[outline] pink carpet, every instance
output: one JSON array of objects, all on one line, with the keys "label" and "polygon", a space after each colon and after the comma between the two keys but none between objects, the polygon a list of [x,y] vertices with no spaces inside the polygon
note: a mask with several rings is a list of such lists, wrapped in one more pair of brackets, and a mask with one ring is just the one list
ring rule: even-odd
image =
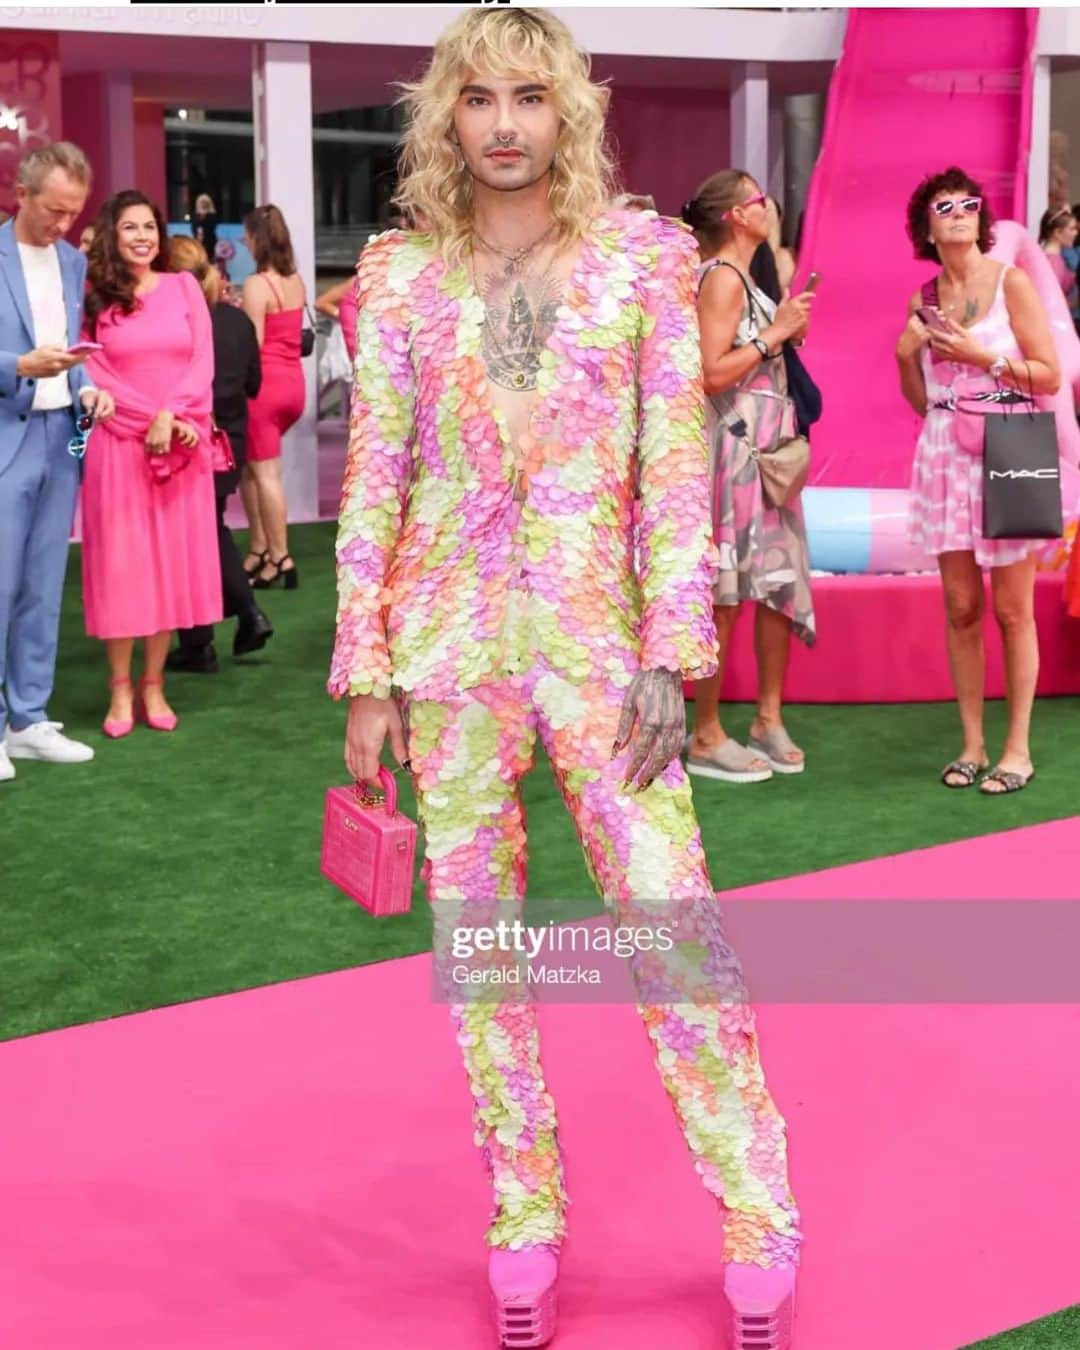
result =
[{"label": "pink carpet", "polygon": [[[473,1350],[490,1345],[481,1242],[487,1200],[468,1120],[468,1096],[444,1008],[429,1001],[429,958],[420,956],[0,1045],[0,1195],[0,1344],[7,1350],[354,1350]],[[791,1125],[793,1172],[808,1235],[797,1317],[797,1350],[948,1350],[1080,1300],[1074,1240],[1080,1173],[1071,1163],[1080,1131],[1080,1011],[1075,1007],[763,1007],[759,1027],[772,1087]],[[573,1204],[562,1286],[561,1350],[718,1350],[719,1223],[688,1162],[633,1007],[543,1006],[547,1072],[560,1107]],[[787,897],[1075,895],[1080,859],[1080,820],[1072,820],[741,891],[768,900]]]}]

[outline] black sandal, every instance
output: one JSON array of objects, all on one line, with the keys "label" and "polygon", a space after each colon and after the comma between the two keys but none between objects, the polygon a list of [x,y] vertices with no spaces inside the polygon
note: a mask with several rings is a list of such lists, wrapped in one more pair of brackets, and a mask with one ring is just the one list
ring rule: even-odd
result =
[{"label": "black sandal", "polygon": [[[986,764],[980,765],[972,761],[962,761],[958,760],[950,763],[941,771],[940,780],[946,787],[953,789],[962,789],[969,788],[975,784],[979,774],[987,768]],[[964,782],[951,782],[947,781],[950,775],[962,775]]]},{"label": "black sandal", "polygon": [[[979,790],[985,795],[1004,795],[1021,790],[1026,787],[1035,775],[1034,769],[1026,776],[1013,771],[1003,771],[999,765],[990,770],[984,777]],[[1003,785],[1000,790],[986,788],[986,782],[996,782]]]},{"label": "black sandal", "polygon": [[[295,563],[290,554],[286,553],[277,561],[271,559],[268,552],[263,567],[269,567],[275,569],[272,575],[264,578],[262,567],[254,576],[251,583],[254,589],[268,589],[282,581],[285,590],[292,590],[298,588],[298,570]],[[285,569],[283,565],[287,562],[293,563],[292,567]]]},{"label": "black sandal", "polygon": [[[253,550],[249,550],[242,563],[243,569],[249,580],[249,581],[259,573],[269,560],[269,550],[267,549],[259,553]],[[250,569],[247,565],[248,558],[256,558],[256,565]]]}]

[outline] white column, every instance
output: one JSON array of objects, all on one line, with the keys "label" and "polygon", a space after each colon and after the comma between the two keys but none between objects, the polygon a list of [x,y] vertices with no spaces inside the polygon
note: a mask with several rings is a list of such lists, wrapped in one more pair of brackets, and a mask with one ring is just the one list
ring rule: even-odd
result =
[{"label": "white column", "polygon": [[1047,208],[1050,176],[1051,90],[1050,58],[1035,57],[1032,108],[1031,144],[1028,166],[1027,197],[1027,225],[1029,230],[1037,235],[1041,216]]},{"label": "white column", "polygon": [[[310,49],[307,43],[269,42],[253,44],[253,105],[255,136],[255,174],[257,205],[273,203],[283,211],[291,236],[296,261],[311,303],[315,295],[315,232]],[[303,360],[307,391],[304,414],[283,441],[282,466],[289,521],[314,520],[318,512],[317,385],[315,355]]]},{"label": "white column", "polygon": [[730,131],[731,135],[731,167],[744,169],[763,187],[768,187],[770,166],[768,152],[769,130],[769,106],[767,65],[760,62],[736,63],[732,70]]},{"label": "white column", "polygon": [[[105,104],[108,141],[108,172],[112,190],[134,186],[136,178],[135,165],[134,103],[133,82],[131,73],[108,73],[104,78],[103,96]],[[165,210],[165,202],[159,204]]]},{"label": "white column", "polygon": [[768,123],[768,156],[769,170],[766,191],[783,206],[786,194],[785,167],[784,106],[782,100],[770,109]]}]

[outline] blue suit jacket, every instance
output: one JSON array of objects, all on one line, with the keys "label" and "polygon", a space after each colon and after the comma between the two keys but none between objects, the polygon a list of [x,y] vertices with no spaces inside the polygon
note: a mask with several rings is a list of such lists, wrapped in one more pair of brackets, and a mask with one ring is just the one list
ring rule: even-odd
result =
[{"label": "blue suit jacket", "polygon": [[[12,220],[0,227],[0,475],[4,472],[19,450],[27,430],[35,386],[35,382],[16,376],[16,364],[19,357],[37,346],[26,284]],[[57,243],[67,316],[69,345],[78,340],[81,326],[86,267],[85,257],[65,241]],[[91,382],[83,365],[77,365],[67,373],[74,403],[78,404],[79,392]]]}]

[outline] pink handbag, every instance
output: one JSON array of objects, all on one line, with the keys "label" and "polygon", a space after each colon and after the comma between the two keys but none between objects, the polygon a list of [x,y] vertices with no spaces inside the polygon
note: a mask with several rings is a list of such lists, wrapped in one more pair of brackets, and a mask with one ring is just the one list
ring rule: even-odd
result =
[{"label": "pink handbag", "polygon": [[382,799],[360,784],[331,788],[326,793],[320,872],[341,890],[375,916],[407,913],[411,906],[417,833],[417,824],[397,810],[397,788],[392,774],[381,765],[378,778],[386,796]]},{"label": "pink handbag", "polygon": [[215,421],[211,428],[211,448],[212,470],[216,473],[223,473],[230,472],[236,468],[236,464],[231,442],[227,432],[218,426]]}]

